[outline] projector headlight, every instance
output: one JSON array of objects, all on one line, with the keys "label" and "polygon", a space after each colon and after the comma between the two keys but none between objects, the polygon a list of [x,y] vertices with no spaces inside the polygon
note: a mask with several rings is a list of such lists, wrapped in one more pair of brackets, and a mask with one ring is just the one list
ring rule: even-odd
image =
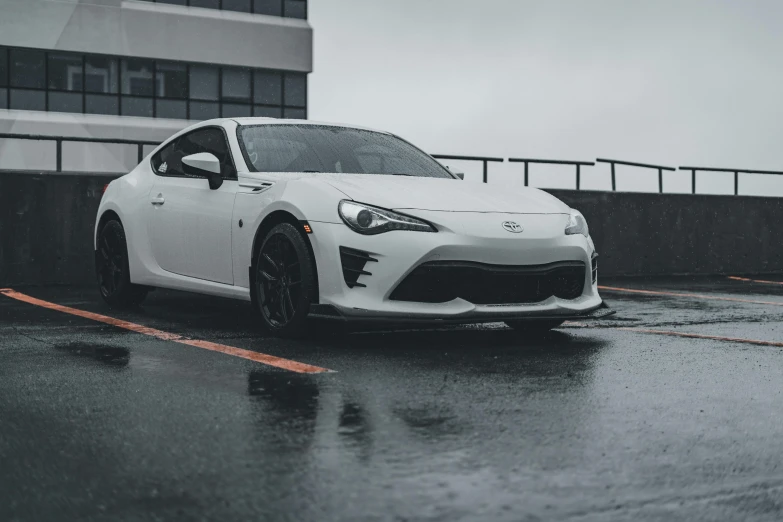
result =
[{"label": "projector headlight", "polygon": [[438,232],[432,225],[424,221],[402,214],[388,210],[348,200],[341,200],[337,209],[341,218],[349,228],[361,234],[370,235],[378,234],[394,230],[403,230],[427,232]]},{"label": "projector headlight", "polygon": [[570,235],[581,234],[587,238],[589,237],[589,231],[587,223],[581,213],[575,210],[571,210],[568,223],[565,229],[565,234]]}]

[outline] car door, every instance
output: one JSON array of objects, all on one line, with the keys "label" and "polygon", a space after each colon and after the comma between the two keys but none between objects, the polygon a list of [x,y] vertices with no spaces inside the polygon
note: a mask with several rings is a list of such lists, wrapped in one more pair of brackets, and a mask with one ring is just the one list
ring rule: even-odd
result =
[{"label": "car door", "polygon": [[[233,271],[231,251],[232,220],[233,206],[238,187],[236,174],[225,131],[222,127],[203,127],[179,137],[152,157],[152,166],[156,175],[153,187],[149,194],[148,218],[147,223],[152,253],[161,269],[172,273],[225,284],[233,284]],[[210,152],[220,160],[224,181],[220,188],[212,191],[206,178],[190,176],[184,173],[181,161],[183,157],[200,152]]]}]

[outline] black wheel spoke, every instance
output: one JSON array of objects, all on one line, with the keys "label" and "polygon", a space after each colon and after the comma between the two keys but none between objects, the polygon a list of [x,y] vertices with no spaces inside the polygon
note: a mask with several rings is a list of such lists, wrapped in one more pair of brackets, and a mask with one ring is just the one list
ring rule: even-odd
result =
[{"label": "black wheel spoke", "polygon": [[283,233],[273,233],[263,244],[259,258],[260,265],[257,269],[257,292],[261,310],[269,323],[276,327],[282,327],[294,319],[297,313],[296,303],[299,298],[299,289],[302,283],[300,263],[296,249],[290,239]]}]

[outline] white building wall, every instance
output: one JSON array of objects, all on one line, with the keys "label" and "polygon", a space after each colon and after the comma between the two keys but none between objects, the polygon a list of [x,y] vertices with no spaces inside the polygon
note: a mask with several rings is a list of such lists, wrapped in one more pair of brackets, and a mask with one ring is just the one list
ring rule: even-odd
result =
[{"label": "white building wall", "polygon": [[[306,73],[312,71],[312,29],[306,20],[128,0],[0,0],[0,45],[52,50],[274,69]],[[0,133],[137,140],[160,142],[191,123],[186,120],[0,109]],[[137,155],[136,147],[125,145],[71,143],[63,142],[62,170],[120,172],[131,170],[136,163]],[[53,170],[56,162],[54,142],[0,139],[0,169],[25,170]]]}]

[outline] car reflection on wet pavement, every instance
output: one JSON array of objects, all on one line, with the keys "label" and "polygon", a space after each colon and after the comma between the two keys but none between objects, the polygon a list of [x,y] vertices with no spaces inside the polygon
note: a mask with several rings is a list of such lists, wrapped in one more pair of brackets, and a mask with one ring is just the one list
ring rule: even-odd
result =
[{"label": "car reflection on wet pavement", "polygon": [[47,301],[105,315],[187,337],[258,352],[331,370],[326,373],[299,373],[126,330],[0,296],[0,520],[198,519],[203,520],[780,520],[783,509],[782,452],[783,354],[775,344],[783,340],[783,287],[726,278],[611,281],[610,287],[704,296],[691,297],[602,290],[618,316],[597,324],[569,324],[543,337],[527,338],[500,325],[395,331],[379,330],[293,341],[269,337],[255,325],[252,311],[242,303],[158,290],[141,309],[119,313],[101,305],[91,289],[25,288],[24,293]]}]

